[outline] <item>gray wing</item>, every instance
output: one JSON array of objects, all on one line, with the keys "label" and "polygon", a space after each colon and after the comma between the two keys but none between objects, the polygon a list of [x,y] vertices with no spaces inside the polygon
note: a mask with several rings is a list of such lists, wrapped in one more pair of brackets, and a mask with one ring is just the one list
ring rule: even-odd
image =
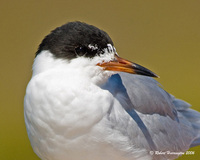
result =
[{"label": "gray wing", "polygon": [[160,87],[158,82],[152,78],[143,76],[127,74],[125,73],[120,73],[120,78],[121,76],[122,83],[125,87],[129,97],[133,105],[131,107],[140,112],[144,114],[158,114],[162,116],[169,116],[170,118],[179,122],[179,118],[180,120],[180,125],[185,125],[185,130],[190,130],[190,134],[193,134],[192,138],[193,140],[187,142],[191,143],[189,147],[192,147],[200,145],[200,114],[199,112],[189,108],[192,106],[188,103],[180,99],[178,99],[168,93]]},{"label": "gray wing", "polygon": [[[152,78],[138,75],[133,75],[125,73],[118,73],[120,74],[113,75],[103,87],[113,94],[116,99],[118,99],[122,106],[126,111],[130,115],[142,132],[148,144],[151,149],[155,150],[155,148],[166,148],[170,149],[173,145],[173,147],[177,148],[173,150],[187,150],[191,146],[195,146],[200,144],[200,113],[189,108],[190,104],[179,99],[175,98],[160,87],[158,82]],[[121,130],[123,133],[123,125],[121,125]],[[129,125],[128,125],[131,128],[136,129]]]},{"label": "gray wing", "polygon": [[173,102],[174,98],[164,90],[160,87],[158,82],[152,78],[138,75],[134,75],[123,73],[119,74],[122,80],[122,82],[125,87],[129,97],[133,105],[134,109],[144,114],[159,114],[164,116],[168,116],[174,120],[178,120],[177,117],[177,112]]}]

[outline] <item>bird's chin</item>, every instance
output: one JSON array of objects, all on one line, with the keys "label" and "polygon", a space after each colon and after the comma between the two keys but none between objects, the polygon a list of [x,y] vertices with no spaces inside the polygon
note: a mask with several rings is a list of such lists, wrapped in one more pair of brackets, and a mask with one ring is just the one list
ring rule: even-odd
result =
[{"label": "bird's chin", "polygon": [[105,83],[106,83],[109,78],[114,74],[117,74],[117,72],[113,71],[109,71],[103,70],[101,67],[100,70],[97,71],[95,76],[93,76],[92,81],[93,83],[99,86],[100,86]]}]

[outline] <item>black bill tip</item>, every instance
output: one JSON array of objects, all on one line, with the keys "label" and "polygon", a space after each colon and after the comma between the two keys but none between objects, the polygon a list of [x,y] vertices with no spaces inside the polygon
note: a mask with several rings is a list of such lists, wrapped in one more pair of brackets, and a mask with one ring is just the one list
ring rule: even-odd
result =
[{"label": "black bill tip", "polygon": [[159,78],[159,76],[158,75],[154,73],[150,70],[138,64],[134,63],[133,64],[133,68],[135,72],[135,74],[147,76],[152,77]]}]

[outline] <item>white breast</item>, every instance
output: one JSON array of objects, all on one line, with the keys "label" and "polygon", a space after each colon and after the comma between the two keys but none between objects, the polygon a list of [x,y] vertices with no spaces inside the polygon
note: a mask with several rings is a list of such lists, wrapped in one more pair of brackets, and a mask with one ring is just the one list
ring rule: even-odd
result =
[{"label": "white breast", "polygon": [[[74,63],[71,68],[66,62],[58,60],[54,60],[52,56],[49,52],[45,52],[38,56],[34,63],[33,76],[27,87],[24,103],[24,108],[25,120],[29,138],[32,146],[38,156],[43,159],[73,159],[72,157],[80,159],[80,154],[84,154],[90,157],[89,152],[95,148],[95,141],[100,141],[101,136],[95,136],[96,132],[103,132],[104,127],[101,123],[109,109],[113,99],[112,95],[108,92],[103,90],[97,85],[94,83],[98,83],[109,77],[99,76],[100,79],[95,78],[95,75],[92,75],[94,71],[81,71]],[[105,148],[107,144],[103,143],[100,145],[96,142],[98,149]],[[96,155],[91,156],[91,158],[95,158]],[[102,141],[104,139],[102,134]],[[93,74],[99,74],[98,72]],[[78,155],[77,152],[81,152]],[[96,131],[95,127],[98,128]]]},{"label": "white breast", "polygon": [[131,126],[135,127],[136,125],[133,121],[123,109],[118,101],[106,90],[101,89],[99,85],[103,83],[108,79],[112,72],[103,71],[95,65],[98,62],[92,62],[88,59],[83,59],[80,61],[75,60],[70,63],[65,60],[55,59],[50,52],[46,51],[36,57],[33,68],[33,76],[27,87],[24,103],[24,108],[25,120],[29,138],[32,146],[36,154],[43,160],[97,160],[132,160],[136,154],[137,160],[139,156],[147,159],[151,159],[145,149],[135,150],[130,142],[130,139],[118,131],[113,129],[113,125],[109,120],[110,109],[114,106],[116,110],[116,116],[119,112],[127,122],[123,122],[129,124],[130,119],[132,121]]}]

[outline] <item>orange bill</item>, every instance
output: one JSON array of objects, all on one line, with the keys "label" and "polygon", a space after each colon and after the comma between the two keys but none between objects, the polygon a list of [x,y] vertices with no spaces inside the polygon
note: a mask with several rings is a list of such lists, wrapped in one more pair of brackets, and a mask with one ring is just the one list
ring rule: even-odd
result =
[{"label": "orange bill", "polygon": [[117,55],[115,55],[115,59],[111,61],[107,62],[99,63],[97,65],[104,68],[104,70],[116,71],[120,72],[124,72],[128,73],[135,74],[143,75],[153,77],[158,77],[157,75],[148,69],[142,66],[132,62],[124,59],[120,57]]}]

